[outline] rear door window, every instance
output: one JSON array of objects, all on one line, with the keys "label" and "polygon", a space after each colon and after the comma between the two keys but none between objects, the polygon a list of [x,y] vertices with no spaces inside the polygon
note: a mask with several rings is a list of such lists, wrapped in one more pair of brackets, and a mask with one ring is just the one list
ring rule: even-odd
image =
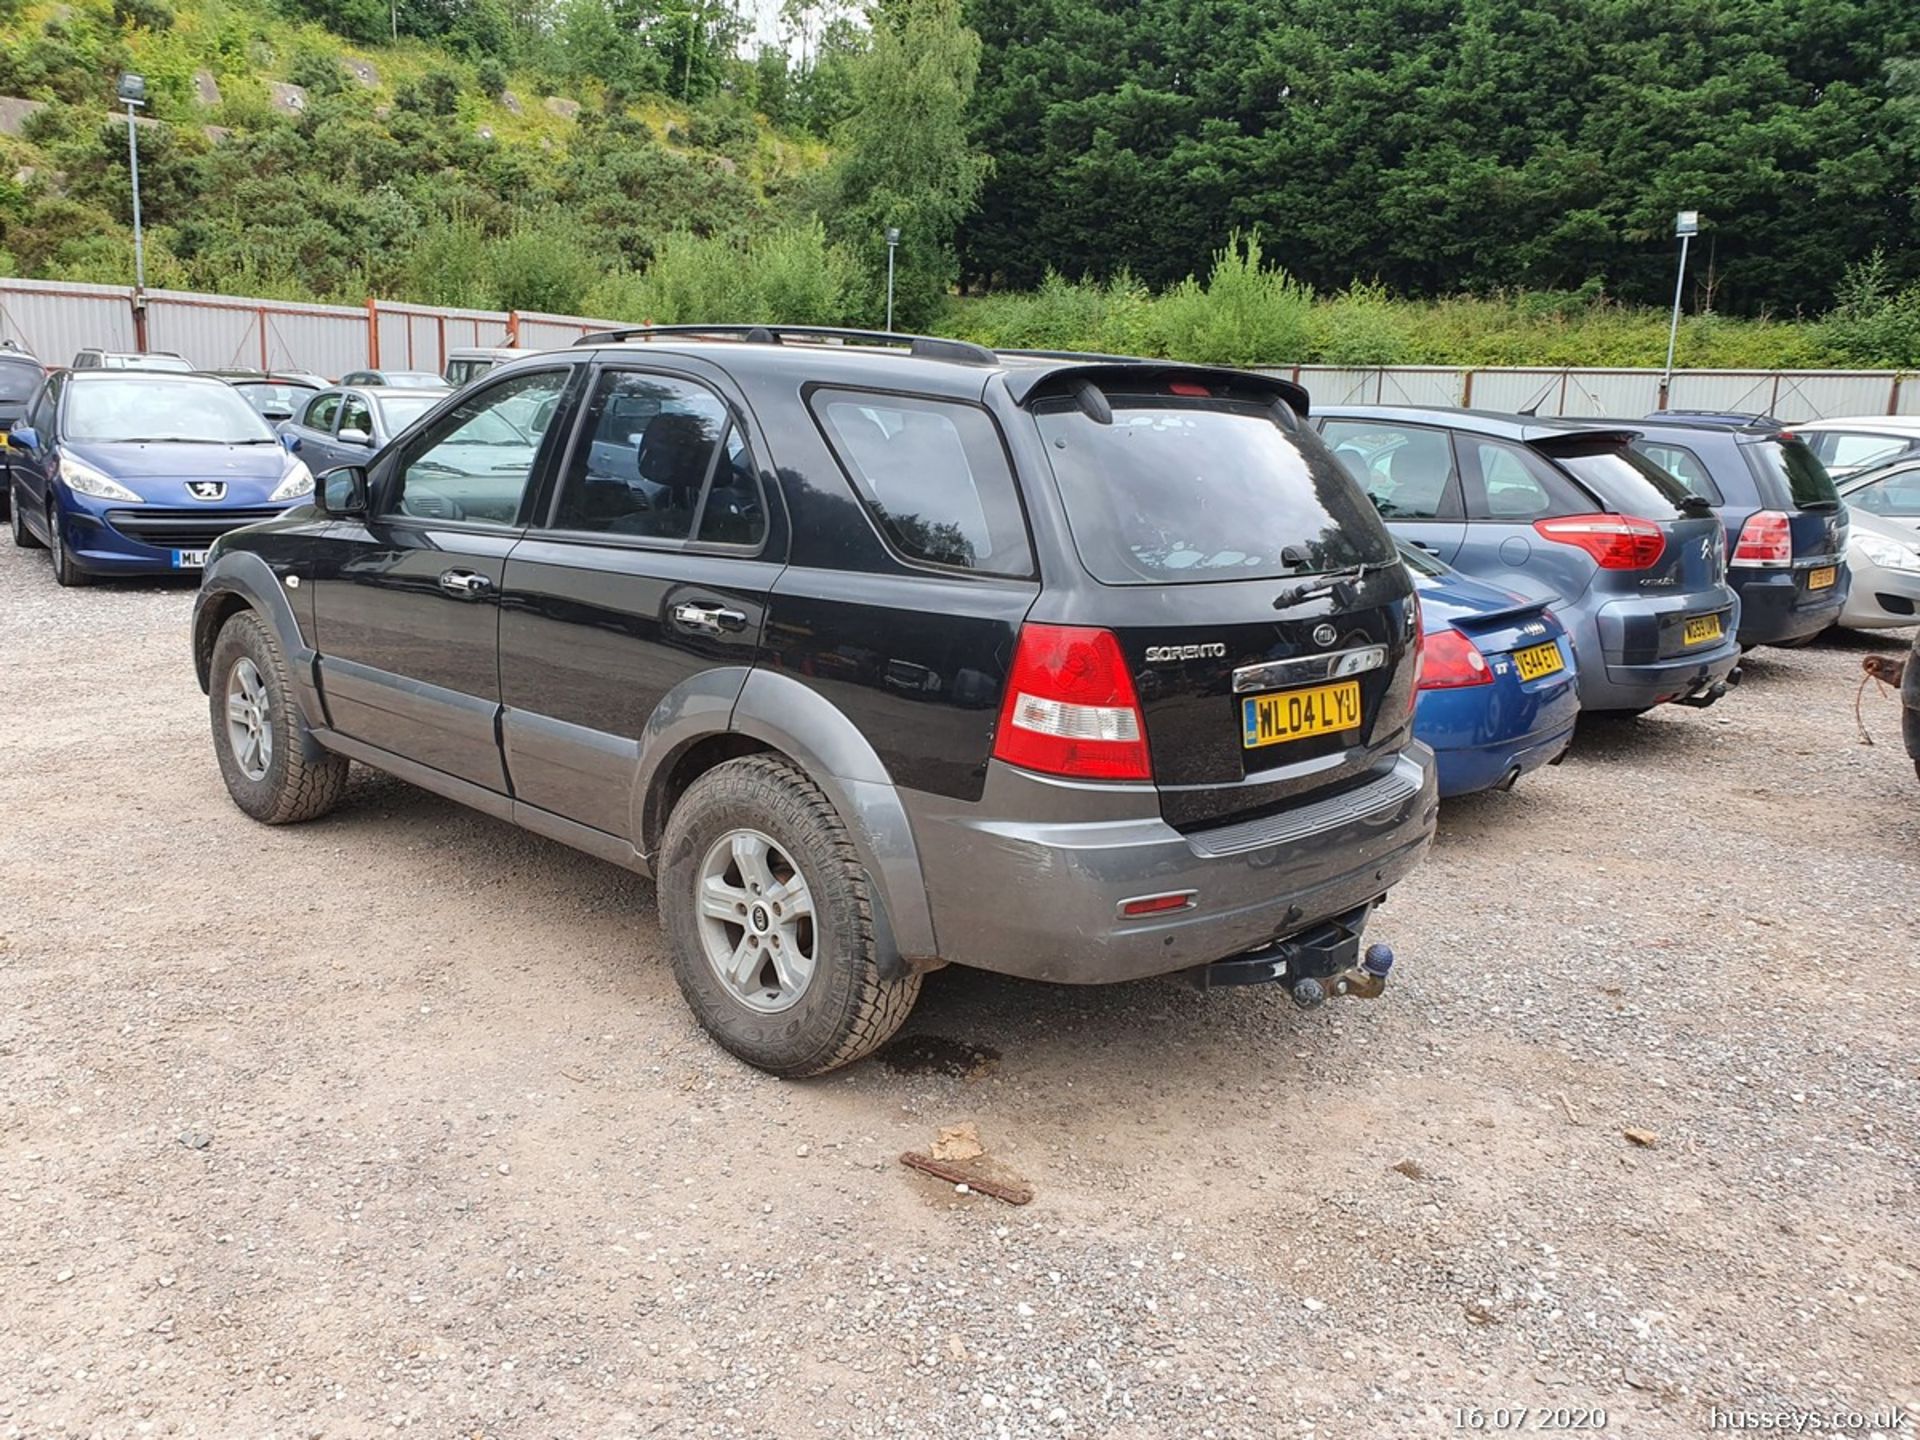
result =
[{"label": "rear door window", "polygon": [[998,429],[985,411],[968,403],[820,388],[808,397],[811,410],[863,503],[895,550],[915,562],[1019,578],[1030,577],[1034,571],[1024,514]]},{"label": "rear door window", "polygon": [[1112,423],[1097,422],[1071,400],[1043,402],[1035,418],[1062,496],[1076,547],[1089,574],[1109,585],[1277,578],[1392,562],[1396,552],[1378,516],[1318,436],[1305,427],[1283,429],[1273,409],[1256,403],[1171,395],[1110,396]]},{"label": "rear door window", "polygon": [[1795,509],[1833,509],[1839,505],[1838,493],[1824,465],[1811,449],[1800,439],[1781,436],[1748,442],[1742,445],[1751,462],[1764,478],[1772,480],[1777,488],[1784,489]]},{"label": "rear door window", "polygon": [[1714,504],[1723,503],[1723,495],[1709,474],[1706,465],[1694,451],[1685,446],[1643,437],[1633,442],[1633,449],[1679,481],[1689,492]]},{"label": "rear door window", "polygon": [[1464,461],[1463,486],[1467,519],[1476,521],[1527,525],[1541,518],[1582,513],[1592,509],[1591,499],[1548,461],[1527,446],[1487,437],[1461,434],[1458,438]]},{"label": "rear door window", "polygon": [[1380,515],[1387,520],[1459,519],[1461,513],[1452,444],[1446,431],[1425,427],[1328,418],[1322,429],[1322,437],[1334,456],[1365,491]]}]

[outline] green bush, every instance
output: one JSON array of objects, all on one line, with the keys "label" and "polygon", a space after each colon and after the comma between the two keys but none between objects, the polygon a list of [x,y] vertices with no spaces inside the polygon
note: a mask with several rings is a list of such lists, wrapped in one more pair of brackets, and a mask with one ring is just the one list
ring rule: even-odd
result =
[{"label": "green bush", "polygon": [[505,66],[496,58],[489,56],[480,61],[476,67],[476,78],[480,91],[490,98],[497,100],[508,87],[509,79]]},{"label": "green bush", "polygon": [[487,250],[495,308],[567,314],[577,313],[588,291],[601,278],[602,266],[588,236],[570,216],[557,212],[521,220],[509,234],[490,243]]},{"label": "green bush", "polygon": [[1151,325],[1155,352],[1200,362],[1236,365],[1274,365],[1294,363],[1310,352],[1313,293],[1277,267],[1266,267],[1257,235],[1243,238],[1236,232],[1225,249],[1217,252],[1206,286],[1189,277],[1162,296],[1153,310]]},{"label": "green bush", "polygon": [[335,52],[303,41],[295,46],[289,59],[287,75],[290,82],[304,88],[314,98],[341,94],[347,87],[346,73]]},{"label": "green bush", "polygon": [[861,311],[862,271],[854,259],[828,241],[818,220],[787,226],[745,246],[723,238],[703,238],[684,233],[667,236],[657,246],[651,263],[633,290],[607,295],[655,323],[731,323],[847,324]]},{"label": "green bush", "polygon": [[172,29],[175,17],[174,10],[163,0],[113,0],[112,12],[116,23],[125,28],[135,28],[158,32]]}]

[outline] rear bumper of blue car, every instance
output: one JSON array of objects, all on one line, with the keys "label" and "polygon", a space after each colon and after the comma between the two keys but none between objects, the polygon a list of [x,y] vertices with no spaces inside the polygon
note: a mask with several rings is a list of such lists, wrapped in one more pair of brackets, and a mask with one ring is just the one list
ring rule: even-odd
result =
[{"label": "rear bumper of blue car", "polygon": [[1492,684],[1421,692],[1415,713],[1415,737],[1435,751],[1439,795],[1445,798],[1501,786],[1560,757],[1571,742],[1580,707],[1578,681],[1572,668],[1545,681],[1522,682],[1503,661]]}]

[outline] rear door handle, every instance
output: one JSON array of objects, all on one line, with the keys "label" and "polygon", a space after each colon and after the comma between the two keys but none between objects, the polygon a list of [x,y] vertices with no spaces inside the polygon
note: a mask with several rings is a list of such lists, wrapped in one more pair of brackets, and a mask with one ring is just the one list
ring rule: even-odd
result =
[{"label": "rear door handle", "polygon": [[463,599],[479,598],[491,592],[494,584],[489,577],[475,572],[455,569],[442,573],[438,582],[441,589],[447,593]]},{"label": "rear door handle", "polygon": [[675,622],[686,628],[710,634],[745,630],[749,619],[743,612],[708,602],[685,602],[673,606],[672,617]]}]

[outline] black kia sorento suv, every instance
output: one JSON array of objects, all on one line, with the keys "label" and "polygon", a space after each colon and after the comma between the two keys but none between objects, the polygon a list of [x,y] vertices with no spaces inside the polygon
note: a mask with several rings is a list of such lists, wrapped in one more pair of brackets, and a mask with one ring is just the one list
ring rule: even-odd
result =
[{"label": "black kia sorento suv", "polygon": [[428,412],[365,464],[324,474],[311,503],[222,538],[208,559],[192,639],[221,772],[238,807],[268,824],[315,818],[336,805],[355,760],[653,878],[679,984],[701,1023],[736,1056],[783,1076],[823,1072],[866,1055],[900,1026],[928,972],[950,963],[1061,983],[1104,983],[1186,971],[1204,985],[1280,980],[1299,1001],[1378,992],[1391,955],[1357,950],[1368,911],[1424,854],[1437,813],[1431,754],[1410,738],[1420,630],[1409,577],[1375,511],[1308,425],[1300,387],[1251,373],[1114,357],[997,353],[956,341],[783,327],[674,327],[612,332],[501,366]]}]

